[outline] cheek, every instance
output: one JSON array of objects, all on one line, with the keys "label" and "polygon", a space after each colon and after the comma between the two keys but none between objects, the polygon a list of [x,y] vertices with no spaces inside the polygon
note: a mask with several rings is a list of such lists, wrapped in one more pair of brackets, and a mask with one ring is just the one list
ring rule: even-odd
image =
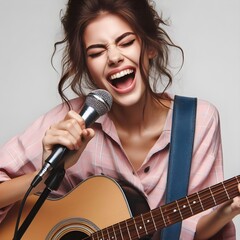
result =
[{"label": "cheek", "polygon": [[[89,60],[88,62],[87,60],[87,64],[88,70],[92,78],[94,78],[99,75],[100,71],[99,62],[95,61],[93,61]],[[96,67],[97,66],[99,67]]]},{"label": "cheek", "polygon": [[91,81],[95,83],[98,87],[102,87],[102,79],[101,81],[103,74],[103,67],[102,67],[100,62],[96,61],[87,61],[87,65],[90,76]]},{"label": "cheek", "polygon": [[124,51],[123,55],[129,59],[133,62],[137,64],[138,66],[140,59],[140,46],[137,46],[137,47],[125,50]]}]

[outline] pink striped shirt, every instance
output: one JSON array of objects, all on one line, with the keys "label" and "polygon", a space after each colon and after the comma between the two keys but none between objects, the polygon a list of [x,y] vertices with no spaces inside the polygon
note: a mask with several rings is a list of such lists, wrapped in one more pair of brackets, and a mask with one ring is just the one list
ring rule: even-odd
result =
[{"label": "pink striped shirt", "polygon": [[[80,181],[89,177],[89,176],[103,174],[112,178],[124,180],[131,183],[144,194],[151,209],[155,208],[164,204],[164,197],[166,184],[172,117],[172,107],[169,111],[163,131],[161,135],[146,157],[141,167],[136,172],[133,168],[125,153],[120,141],[113,123],[107,114],[99,118],[93,126],[95,130],[95,136],[89,143],[76,164],[65,172],[66,174],[61,186],[56,193],[57,196],[62,196],[77,185]],[[220,128],[219,116],[215,107],[211,104],[202,100],[198,100],[197,115],[194,146],[189,188],[189,194],[199,191],[204,188],[215,184],[223,180],[223,173],[222,152]],[[5,181],[23,174],[34,171],[41,168],[42,160],[42,139],[46,130],[54,123],[63,119],[68,110],[67,106],[61,104],[42,116],[37,120],[23,133],[15,137],[5,144],[0,150],[0,182]],[[181,235],[180,239],[189,240],[194,238],[197,223],[200,217],[210,211],[209,210],[189,218],[183,221]],[[231,222],[226,225],[222,231],[222,236],[217,239],[231,240],[235,240],[235,229],[233,223]],[[71,105],[75,111],[79,112],[82,102],[81,98],[71,100]],[[10,206],[0,210],[0,222],[5,216]]]}]

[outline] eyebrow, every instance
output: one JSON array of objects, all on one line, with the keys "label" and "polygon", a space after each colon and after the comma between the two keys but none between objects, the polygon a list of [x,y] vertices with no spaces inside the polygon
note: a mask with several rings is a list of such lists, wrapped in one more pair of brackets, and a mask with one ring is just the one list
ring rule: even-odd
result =
[{"label": "eyebrow", "polygon": [[[123,34],[116,38],[115,41],[116,44],[120,42],[121,40],[130,35],[135,35],[135,33],[131,32],[127,32]],[[104,44],[93,44],[86,48],[86,52],[91,49],[96,48],[106,48],[106,45]]]}]

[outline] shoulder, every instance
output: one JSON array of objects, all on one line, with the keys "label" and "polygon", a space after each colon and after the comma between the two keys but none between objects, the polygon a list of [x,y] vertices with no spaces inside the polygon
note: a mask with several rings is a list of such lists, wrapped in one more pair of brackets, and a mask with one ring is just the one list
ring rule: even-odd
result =
[{"label": "shoulder", "polygon": [[[217,107],[212,103],[206,100],[199,98],[196,97],[197,101],[196,116],[196,122],[198,123],[207,124],[207,122],[219,122],[219,113]],[[172,101],[173,100],[174,100],[176,96],[168,94],[170,95],[168,95]],[[193,98],[195,97],[184,96],[180,96],[179,94],[180,97],[187,98]],[[173,105],[169,108],[172,109],[173,109]],[[173,101],[172,102],[173,104]]]},{"label": "shoulder", "polygon": [[211,154],[215,153],[217,151],[218,147],[221,143],[221,130],[219,113],[215,105],[205,100],[199,99],[198,98],[197,105],[196,123],[195,128],[195,143],[203,144],[204,146],[208,146],[208,148],[212,149]]},{"label": "shoulder", "polygon": [[77,112],[79,112],[84,102],[84,99],[79,97],[69,100],[68,104],[65,102],[59,104],[51,109],[42,116],[42,117],[46,119],[50,119],[54,121],[55,120],[63,119],[69,110],[73,110]]},{"label": "shoulder", "polygon": [[[195,98],[197,99],[196,116],[195,135],[200,136],[215,134],[220,132],[220,118],[218,110],[216,106],[212,103],[206,100],[199,98]],[[185,97],[189,97],[187,96],[182,96]]]},{"label": "shoulder", "polygon": [[197,121],[205,125],[214,124],[218,124],[219,122],[219,114],[218,110],[215,105],[210,102],[206,100],[200,99],[198,99],[197,102]]},{"label": "shoulder", "polygon": [[[62,120],[66,115],[69,110],[69,106],[65,103],[61,103],[51,109],[44,114],[39,117],[28,126],[22,133],[17,136],[23,140],[26,139],[31,139],[39,138],[41,139],[45,133],[46,130],[53,124]],[[71,109],[78,111],[83,103],[83,99],[77,98],[75,99],[71,100],[70,99],[69,104],[71,104]]]},{"label": "shoulder", "polygon": [[66,102],[63,102],[57,105],[48,112],[61,111],[69,111],[70,109],[75,111],[79,111],[81,108],[84,102],[84,97],[76,97],[78,98],[74,98],[68,101],[68,105]]}]

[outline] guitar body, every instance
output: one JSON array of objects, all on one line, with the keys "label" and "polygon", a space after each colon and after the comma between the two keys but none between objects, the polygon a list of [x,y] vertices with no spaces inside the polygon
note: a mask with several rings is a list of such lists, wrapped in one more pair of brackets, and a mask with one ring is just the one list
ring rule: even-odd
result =
[{"label": "guitar body", "polygon": [[[130,185],[120,184],[110,178],[103,176],[95,176],[84,181],[69,193],[63,197],[58,199],[47,199],[21,239],[26,240],[32,239],[37,240],[115,240],[151,239],[153,240],[160,239],[161,229],[183,220],[227,201],[239,195],[238,185],[240,182],[240,176],[236,176],[212,186],[157,208],[150,210],[148,205],[145,199],[141,193]],[[5,219],[0,225],[0,238],[4,240],[12,240],[19,206],[18,202],[10,211]],[[27,201],[23,212],[22,219],[25,219],[37,200],[39,196],[31,196]],[[212,239],[219,239],[217,233]]]},{"label": "guitar body", "polygon": [[[149,211],[148,205],[145,199],[138,191],[131,187],[126,185],[120,185],[115,181],[113,179],[102,176],[94,176],[82,182],[79,186],[62,198],[56,199],[47,199],[21,239],[28,240],[32,239],[37,240],[59,240],[82,239],[99,230],[132,217],[143,212]],[[20,202],[15,204],[4,220],[0,225],[0,238],[6,240],[12,240],[18,211]],[[23,214],[21,220],[25,219],[31,209],[38,198],[38,196],[34,195],[29,197],[24,208]]]}]

